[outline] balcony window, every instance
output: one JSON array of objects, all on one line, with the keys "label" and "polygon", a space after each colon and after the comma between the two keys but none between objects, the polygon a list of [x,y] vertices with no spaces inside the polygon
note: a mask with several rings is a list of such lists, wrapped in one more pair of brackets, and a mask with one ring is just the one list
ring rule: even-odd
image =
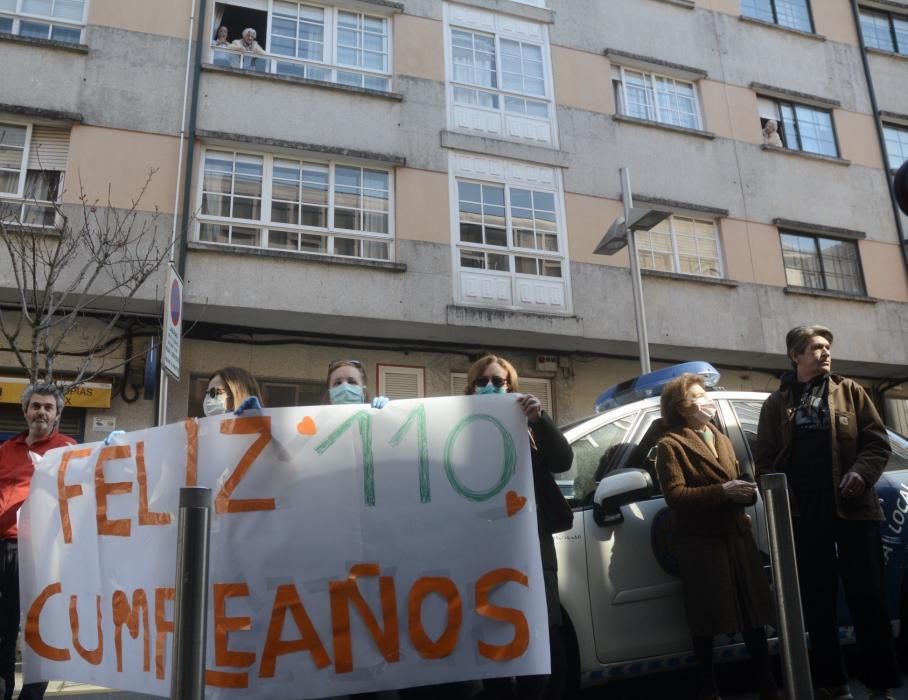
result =
[{"label": "balcony window", "polygon": [[210,149],[205,154],[201,193],[199,240],[228,245],[381,260],[391,260],[393,237],[390,171],[333,162],[312,162],[266,154],[252,154]]},{"label": "balcony window", "polygon": [[825,291],[837,292],[854,295],[865,295],[865,289],[857,243],[853,241],[830,238],[791,232],[780,232],[786,279],[789,286]]},{"label": "balcony window", "polygon": [[671,216],[648,231],[642,230],[635,233],[638,257],[642,269],[652,270],[718,278],[722,277],[721,258],[718,229],[714,221],[697,219],[680,216]]},{"label": "balcony window", "polygon": [[69,130],[58,128],[11,122],[0,122],[0,215],[4,220],[30,226],[53,226],[56,219],[56,204],[62,191],[62,183],[68,155]]},{"label": "balcony window", "polygon": [[[212,60],[214,64],[282,75],[299,77],[385,91],[390,90],[390,24],[387,18],[330,7],[274,0],[270,13],[224,4],[218,4],[212,38]],[[245,51],[235,43],[247,26],[256,30],[260,53]],[[222,27],[226,28],[227,40],[219,39],[217,32]]]},{"label": "balcony window", "polygon": [[0,31],[25,37],[52,40],[70,43],[80,43],[85,20],[86,0],[0,0]]},{"label": "balcony window", "polygon": [[494,13],[448,4],[449,101],[453,125],[456,129],[515,139],[549,143],[553,141],[552,116],[553,110],[551,88],[548,77],[548,39],[544,25],[514,18],[504,19]]},{"label": "balcony window", "polygon": [[761,128],[765,128],[769,120],[776,121],[779,135],[783,147],[790,150],[802,151],[832,157],[838,157],[839,153],[831,111],[826,109],[779,99],[760,97],[758,101]]},{"label": "balcony window", "polygon": [[862,8],[860,12],[860,24],[865,46],[908,56],[908,17],[901,16],[886,12]]},{"label": "balcony window", "polygon": [[634,70],[621,66],[616,66],[613,70],[613,82],[619,114],[636,118],[693,129],[701,129],[700,113],[695,87],[693,83],[661,75]]},{"label": "balcony window", "polygon": [[906,161],[908,161],[908,128],[904,127],[889,125],[884,125],[884,131],[888,164],[891,169],[896,170]]},{"label": "balcony window", "polygon": [[742,15],[790,28],[806,32],[813,32],[813,25],[808,0],[741,0],[741,9]]}]

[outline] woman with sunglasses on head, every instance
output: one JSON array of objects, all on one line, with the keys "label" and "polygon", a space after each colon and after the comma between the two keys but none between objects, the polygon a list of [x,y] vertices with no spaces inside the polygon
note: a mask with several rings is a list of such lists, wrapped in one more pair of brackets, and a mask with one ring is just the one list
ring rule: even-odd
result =
[{"label": "woman with sunglasses on head", "polygon": [[390,401],[387,397],[377,396],[370,401],[366,383],[366,375],[364,365],[358,360],[348,359],[334,360],[329,364],[327,380],[327,390],[322,403],[334,405],[370,403],[373,408],[383,408]]},{"label": "woman with sunglasses on head", "polygon": [[[527,418],[537,512],[537,529],[539,538],[547,606],[551,655],[551,675],[525,676],[516,678],[516,697],[522,700],[532,700],[544,698],[561,698],[565,689],[567,657],[561,627],[563,623],[558,595],[557,560],[552,534],[570,529],[574,515],[552,475],[570,469],[573,459],[572,449],[563,435],[552,420],[543,410],[539,399],[532,395],[519,393],[519,379],[513,365],[503,358],[493,355],[486,355],[475,362],[468,371],[466,395],[516,394],[518,405]],[[510,678],[484,680],[483,698],[515,698]]]},{"label": "woman with sunglasses on head", "polygon": [[259,409],[263,407],[260,399],[261,395],[261,390],[256,379],[244,369],[236,367],[224,367],[213,374],[206,389],[203,401],[203,412],[206,417],[223,414],[232,411],[240,412],[247,409]]}]

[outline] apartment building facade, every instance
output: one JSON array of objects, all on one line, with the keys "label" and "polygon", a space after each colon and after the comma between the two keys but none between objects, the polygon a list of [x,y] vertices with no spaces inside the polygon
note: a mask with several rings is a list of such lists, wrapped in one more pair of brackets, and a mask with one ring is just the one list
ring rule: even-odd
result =
[{"label": "apartment building facade", "polygon": [[[885,407],[890,424],[908,430],[908,253],[904,237],[908,221],[891,203],[891,173],[908,155],[908,3],[897,0],[242,0],[0,0],[0,126],[0,198],[25,205],[27,186],[43,177],[45,192],[74,207],[81,191],[116,208],[128,207],[153,168],[155,172],[139,208],[158,212],[164,236],[175,223],[178,267],[186,283],[182,379],[168,385],[167,420],[198,413],[206,378],[221,365],[241,365],[262,379],[270,406],[318,402],[330,360],[352,356],[368,365],[371,391],[398,398],[458,393],[472,359],[489,350],[512,358],[526,384],[562,422],[588,415],[600,390],[640,372],[627,250],[607,258],[592,251],[622,209],[619,167],[629,167],[636,204],[671,214],[661,224],[637,235],[651,353],[655,366],[702,358],[721,368],[725,387],[771,390],[785,365],[784,333],[795,324],[820,321],[834,327],[836,369],[862,379]],[[110,405],[77,411],[85,440],[99,439],[109,427],[132,429],[155,423],[154,402],[138,398],[135,368],[112,370]],[[160,315],[163,277],[140,294],[136,317]],[[9,299],[11,276],[0,268],[0,285]],[[0,362],[15,379],[14,363],[6,352]],[[256,43],[236,45],[251,27]]]}]

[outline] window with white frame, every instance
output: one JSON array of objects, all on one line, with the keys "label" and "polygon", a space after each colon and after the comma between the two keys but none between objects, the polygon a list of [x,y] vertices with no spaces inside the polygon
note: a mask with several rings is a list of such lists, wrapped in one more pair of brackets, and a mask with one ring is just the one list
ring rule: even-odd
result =
[{"label": "window with white frame", "polygon": [[645,72],[621,66],[614,66],[612,72],[613,82],[619,114],[640,119],[694,129],[701,129],[700,111],[694,83],[657,74]]},{"label": "window with white frame", "polygon": [[45,39],[70,43],[80,43],[84,26],[87,0],[0,0],[0,32],[31,38]]},{"label": "window with white frame", "polygon": [[791,286],[856,295],[865,295],[865,289],[858,247],[855,241],[831,238],[795,232],[781,231],[780,236],[787,284]]},{"label": "window with white frame", "polygon": [[813,25],[808,0],[741,0],[741,11],[744,16],[758,19],[782,26],[807,32],[813,32]]},{"label": "window with white frame", "polygon": [[554,170],[459,154],[455,154],[454,185],[457,204],[454,235],[459,288],[458,296],[462,302],[551,311],[565,311],[567,307],[567,260],[565,252],[560,200],[559,181]]},{"label": "window with white frame", "polygon": [[62,191],[63,176],[68,156],[69,138],[69,129],[24,123],[0,121],[0,205],[3,219],[29,226],[53,226],[56,218],[56,205]]},{"label": "window with white frame", "polygon": [[719,278],[722,276],[721,254],[717,224],[712,220],[673,215],[648,231],[644,230],[635,232],[635,238],[640,266],[644,269]]},{"label": "window with white frame", "polygon": [[884,128],[885,143],[889,167],[894,170],[899,168],[908,158],[908,127],[886,124]]},{"label": "window with white frame", "polygon": [[383,260],[391,260],[393,239],[392,177],[389,170],[335,162],[318,162],[285,157],[273,154],[257,154],[209,148],[205,153],[200,195],[199,240],[229,245],[258,247],[286,251]]},{"label": "window with white frame", "polygon": [[377,394],[393,399],[408,399],[425,397],[425,367],[377,364],[378,381]]},{"label": "window with white frame", "polygon": [[778,133],[784,148],[838,158],[839,152],[833,122],[832,114],[830,110],[777,98],[758,97],[758,105],[761,128],[765,128],[768,121],[773,120],[777,123]]},{"label": "window with white frame", "polygon": [[549,49],[547,32],[544,25],[512,17],[506,17],[474,8],[447,4],[448,27],[449,85],[449,102],[452,112],[452,123],[455,128],[511,138],[549,143],[553,141],[553,110],[551,84],[548,76]]},{"label": "window with white frame", "polygon": [[885,51],[908,55],[908,16],[902,16],[883,11],[860,8],[860,24],[863,37],[866,46]]},{"label": "window with white frame", "polygon": [[[212,35],[212,63],[222,65],[324,81],[364,88],[386,91],[390,89],[390,23],[388,18],[335,7],[280,0],[274,0],[269,12],[255,11],[236,5],[218,3],[216,10],[215,25]],[[247,26],[254,26],[258,16],[262,30],[256,29],[257,38],[263,53],[245,52],[232,44]],[[217,32],[222,25],[227,31],[227,45],[219,44]]]}]

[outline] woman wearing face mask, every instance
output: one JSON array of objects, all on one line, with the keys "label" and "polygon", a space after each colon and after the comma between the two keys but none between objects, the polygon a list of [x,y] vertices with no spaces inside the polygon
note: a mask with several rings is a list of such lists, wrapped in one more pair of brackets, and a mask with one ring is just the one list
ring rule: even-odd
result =
[{"label": "woman wearing face mask", "polygon": [[[466,395],[516,394],[518,405],[527,418],[537,513],[537,529],[539,538],[547,606],[551,652],[551,675],[525,676],[516,679],[516,697],[525,700],[562,697],[565,688],[567,657],[561,627],[563,623],[558,595],[557,562],[552,534],[570,529],[573,521],[572,511],[551,474],[570,470],[573,458],[572,449],[553,421],[543,410],[538,398],[528,394],[519,394],[519,380],[516,370],[506,359],[493,355],[486,355],[475,362],[468,371]],[[510,678],[484,680],[483,698],[515,698]]]},{"label": "woman wearing face mask", "polygon": [[256,379],[245,370],[237,367],[226,367],[216,371],[211,377],[203,399],[203,412],[206,417],[221,414],[243,408],[262,408],[260,401],[261,390]]},{"label": "woman wearing face mask", "polygon": [[373,408],[383,408],[390,401],[387,397],[377,396],[370,402],[366,384],[366,375],[364,366],[359,360],[343,359],[330,362],[327,379],[327,391],[323,400],[323,404],[337,405],[370,403]]},{"label": "woman wearing face mask", "polygon": [[661,395],[661,414],[667,430],[659,442],[656,470],[665,499],[673,514],[676,555],[680,570],[686,611],[698,667],[698,697],[702,700],[717,700],[718,696],[713,668],[713,635],[741,632],[755,667],[762,700],[781,700],[784,696],[777,687],[768,652],[764,625],[773,623],[773,607],[770,592],[745,508],[756,501],[756,484],[741,475],[731,442],[711,424],[717,406],[706,394],[702,377],[694,374],[684,374],[667,384]]}]

